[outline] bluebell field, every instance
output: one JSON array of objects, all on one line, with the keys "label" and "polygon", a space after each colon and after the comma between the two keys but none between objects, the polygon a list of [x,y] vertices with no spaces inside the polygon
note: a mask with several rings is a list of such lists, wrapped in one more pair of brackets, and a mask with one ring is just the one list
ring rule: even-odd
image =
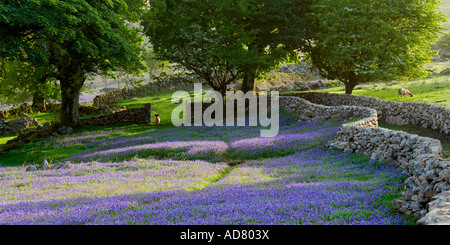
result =
[{"label": "bluebell field", "polygon": [[54,225],[99,224],[214,225],[320,225],[324,224],[363,225],[409,224],[403,217],[392,212],[389,201],[401,191],[403,177],[395,167],[360,156],[326,148],[325,144],[333,138],[339,127],[340,122],[298,122],[288,116],[281,116],[280,134],[273,138],[259,138],[260,127],[163,127],[125,136],[107,137],[127,129],[113,129],[78,133],[63,137],[53,137],[46,141],[44,149],[79,145],[89,149],[65,159],[72,162],[71,168],[66,169],[26,172],[23,167],[0,167],[0,224],[49,224]]}]

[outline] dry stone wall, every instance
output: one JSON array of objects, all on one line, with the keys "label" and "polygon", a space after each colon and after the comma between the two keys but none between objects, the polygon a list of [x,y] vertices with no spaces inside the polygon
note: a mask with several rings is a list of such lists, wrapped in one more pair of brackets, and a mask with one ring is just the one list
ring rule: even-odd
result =
[{"label": "dry stone wall", "polygon": [[185,89],[189,88],[193,88],[194,83],[192,80],[177,78],[167,79],[155,82],[150,83],[142,87],[138,88],[124,89],[116,90],[101,94],[94,97],[93,102],[94,107],[106,106],[114,104],[121,100],[127,99],[147,94],[150,92],[158,92],[173,91]]},{"label": "dry stone wall", "polygon": [[419,224],[428,225],[450,225],[450,191],[446,191],[433,197],[432,201],[428,204],[429,208],[429,212],[422,218],[418,222]]},{"label": "dry stone wall", "polygon": [[23,103],[23,104],[19,106],[20,107],[14,109],[4,110],[0,111],[0,119],[6,120],[6,118],[10,117],[19,116],[23,113],[27,113],[28,114],[32,112],[32,107],[31,105],[27,103]]},{"label": "dry stone wall", "polygon": [[405,190],[402,194],[403,200],[395,200],[394,205],[398,207],[400,211],[408,214],[422,217],[421,224],[432,224],[450,219],[450,206],[440,207],[439,211],[433,211],[430,203],[435,200],[440,199],[442,195],[450,190],[450,159],[443,159],[442,146],[439,140],[420,136],[399,131],[395,131],[377,127],[377,110],[368,107],[358,106],[327,106],[314,104],[297,96],[281,96],[280,101],[280,107],[292,112],[300,120],[314,120],[347,119],[355,118],[360,120],[342,125],[333,141],[329,142],[329,146],[350,152],[366,155],[373,159],[396,165],[408,176],[404,183]]},{"label": "dry stone wall", "polygon": [[317,93],[307,93],[285,94],[292,96],[297,96],[305,99],[313,103],[329,106],[338,106],[342,105],[368,107],[376,110],[378,115],[378,119],[392,125],[419,125],[424,128],[429,128],[438,131],[447,135],[450,135],[450,108],[443,107],[423,102],[400,102],[388,101],[377,98],[366,96],[360,96],[343,94],[325,93]]},{"label": "dry stone wall", "polygon": [[442,158],[442,146],[439,140],[420,136],[399,131],[395,131],[382,128],[370,128],[346,124],[343,124],[330,146],[349,152],[360,153],[371,157],[369,158],[396,165],[401,169],[409,176],[405,182],[405,190],[402,195],[405,200],[398,200],[397,204],[401,211],[417,216],[424,216],[427,212],[427,205],[435,195],[450,189],[450,161]]},{"label": "dry stone wall", "polygon": [[315,104],[312,103],[304,99],[298,97],[286,96],[280,96],[280,107],[281,107],[291,112],[293,112],[296,119],[304,121],[314,121],[335,119],[338,120],[347,120],[349,119],[362,118],[356,122],[352,122],[351,125],[357,125],[367,127],[377,127],[378,123],[377,114],[375,110],[368,108],[353,106],[333,106],[333,107]]},{"label": "dry stone wall", "polygon": [[145,104],[144,108],[140,108],[125,110],[106,115],[83,119],[80,120],[81,124],[86,125],[93,125],[100,126],[111,125],[117,123],[130,123],[143,124],[147,124],[151,123],[151,104]]}]

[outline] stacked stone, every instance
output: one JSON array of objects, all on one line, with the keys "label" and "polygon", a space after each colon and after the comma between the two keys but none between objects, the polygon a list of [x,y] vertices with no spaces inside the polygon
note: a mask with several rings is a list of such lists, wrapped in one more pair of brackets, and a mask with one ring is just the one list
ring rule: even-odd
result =
[{"label": "stacked stone", "polygon": [[32,166],[27,166],[25,169],[26,172],[34,172],[40,170],[54,170],[63,169],[67,169],[71,168],[71,164],[69,161],[63,162],[58,163],[53,165],[54,166],[50,165],[46,159],[45,158],[42,164],[39,168],[39,170],[36,166],[30,165]]},{"label": "stacked stone", "polygon": [[329,106],[340,106],[342,105],[368,107],[376,110],[378,115],[379,120],[385,121],[386,123],[394,125],[419,125],[424,128],[432,129],[450,136],[450,108],[443,107],[423,102],[400,102],[388,101],[377,98],[365,96],[360,96],[344,94],[320,93],[301,93],[299,94],[286,94],[286,96],[297,96],[305,99],[313,103]]},{"label": "stacked stone", "polygon": [[327,88],[331,86],[330,83],[325,82],[321,80],[316,80],[314,81],[294,81],[293,83],[289,84],[282,85],[274,87],[267,87],[269,88],[261,87],[257,87],[257,90],[262,91],[262,90],[267,91],[278,91],[282,92],[287,91],[299,91],[316,90],[323,89]]},{"label": "stacked stone", "polygon": [[93,106],[95,107],[106,106],[114,104],[121,100],[127,99],[135,97],[152,92],[160,92],[182,90],[189,89],[193,89],[193,82],[192,80],[172,78],[150,83],[140,88],[125,89],[121,89],[107,92],[96,96],[93,101]]},{"label": "stacked stone", "polygon": [[103,115],[108,115],[119,112],[127,110],[125,106],[117,106],[111,107],[102,105],[98,108],[98,112]]},{"label": "stacked stone", "polygon": [[355,122],[343,124],[340,128],[334,140],[328,146],[350,152],[364,154],[373,159],[396,165],[408,176],[404,184],[405,190],[402,194],[403,200],[395,200],[394,205],[398,207],[400,211],[411,215],[423,217],[421,222],[425,224],[436,222],[447,223],[450,217],[449,205],[436,209],[433,201],[442,199],[443,192],[447,201],[450,188],[450,159],[443,159],[442,146],[439,140],[399,131],[395,131],[377,127],[377,114],[375,110],[366,107],[336,106],[330,106],[316,105],[298,97],[288,96],[281,96],[280,101],[280,106],[294,113],[299,120],[306,120],[363,118]]},{"label": "stacked stone", "polygon": [[330,84],[321,80],[316,80],[318,81],[311,81],[307,82],[297,81],[294,82],[294,90],[298,91],[315,90],[322,89],[330,87]]},{"label": "stacked stone", "polygon": [[31,113],[32,111],[32,106],[27,103],[21,104],[18,108],[12,107],[8,110],[4,110],[0,111],[0,119],[6,120],[6,118],[11,117],[19,116],[23,113]]},{"label": "stacked stone", "polygon": [[8,126],[6,122],[2,119],[0,119],[0,135],[8,133],[11,129]]},{"label": "stacked stone", "polygon": [[111,91],[104,94],[98,95],[94,98],[93,102],[93,106],[96,107],[105,106],[113,104],[118,102],[119,101],[127,98],[126,94],[127,94],[126,90],[122,89],[119,90]]},{"label": "stacked stone", "polygon": [[2,119],[0,119],[0,134],[6,134],[12,132],[17,134],[33,126],[40,127],[42,126],[39,123],[36,119],[37,118],[32,118],[25,113],[22,113],[19,119],[13,120],[6,122]]},{"label": "stacked stone", "polygon": [[86,125],[92,125],[103,126],[110,125],[118,123],[131,123],[144,124],[149,123],[151,112],[151,108],[150,103],[143,108],[138,108],[127,110],[119,110],[116,112],[112,111],[108,114],[95,117],[83,119],[80,120],[81,124]]},{"label": "stacked stone", "polygon": [[279,72],[286,73],[294,73],[300,76],[303,80],[320,79],[321,79],[319,72],[310,68],[310,64],[307,62],[299,62],[301,63],[291,64],[284,64],[279,68]]},{"label": "stacked stone", "polygon": [[359,125],[370,126],[378,126],[378,122],[376,116],[376,111],[372,109],[363,107],[349,106],[342,106],[332,107],[321,105],[314,104],[304,99],[298,97],[286,96],[280,96],[280,107],[284,108],[289,111],[293,112],[297,120],[308,121],[330,120],[331,119],[342,120],[346,120],[356,118],[363,118]]},{"label": "stacked stone", "polygon": [[450,225],[450,191],[446,191],[433,197],[431,202],[428,205],[429,212],[417,222],[420,224],[425,225]]},{"label": "stacked stone", "polygon": [[450,161],[442,159],[442,146],[439,140],[406,133],[398,131],[394,131],[382,128],[368,128],[357,126],[347,125],[342,126],[330,146],[349,152],[364,154],[369,156],[373,159],[388,163],[394,164],[404,171],[409,177],[405,182],[405,191],[402,195],[404,199],[399,206],[401,211],[411,215],[422,216],[426,214],[427,203],[436,195],[443,191],[450,190]]}]

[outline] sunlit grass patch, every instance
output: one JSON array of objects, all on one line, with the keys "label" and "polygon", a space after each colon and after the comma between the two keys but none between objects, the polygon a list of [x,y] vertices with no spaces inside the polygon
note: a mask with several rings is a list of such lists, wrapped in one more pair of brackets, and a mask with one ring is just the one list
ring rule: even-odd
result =
[{"label": "sunlit grass patch", "polygon": [[[450,74],[437,74],[430,77],[412,81],[401,81],[390,84],[382,82],[374,82],[361,84],[356,87],[352,94],[355,95],[362,95],[369,96],[391,101],[402,102],[424,102],[434,104],[441,106],[450,107],[450,102],[448,94],[450,94]],[[343,94],[345,93],[342,85],[340,85],[325,89],[306,91],[304,92],[325,92]],[[411,91],[414,95],[413,97],[398,98],[398,88],[406,88]]]},{"label": "sunlit grass patch", "polygon": [[212,164],[201,161],[175,161],[141,160],[137,159],[133,161],[106,163],[81,163],[72,165],[70,169],[33,172],[26,172],[20,167],[14,167],[0,168],[2,184],[0,188],[3,194],[0,201],[25,200],[60,200],[74,198],[98,196],[102,197],[123,194],[130,194],[172,190],[192,190],[201,188],[206,184],[212,182],[222,174],[222,170],[226,168],[227,164]]},{"label": "sunlit grass patch", "polygon": [[11,134],[7,134],[9,135],[1,135],[0,138],[0,145],[5,144],[6,144],[6,142],[13,139],[17,137],[18,136]]}]

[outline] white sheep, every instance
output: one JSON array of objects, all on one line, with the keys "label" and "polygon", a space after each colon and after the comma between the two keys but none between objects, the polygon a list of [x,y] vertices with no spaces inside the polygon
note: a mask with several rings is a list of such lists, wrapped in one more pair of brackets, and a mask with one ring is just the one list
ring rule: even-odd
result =
[{"label": "white sheep", "polygon": [[398,91],[398,98],[401,97],[406,97],[408,95],[411,97],[413,97],[413,93],[411,93],[408,89],[402,88],[401,87]]}]

